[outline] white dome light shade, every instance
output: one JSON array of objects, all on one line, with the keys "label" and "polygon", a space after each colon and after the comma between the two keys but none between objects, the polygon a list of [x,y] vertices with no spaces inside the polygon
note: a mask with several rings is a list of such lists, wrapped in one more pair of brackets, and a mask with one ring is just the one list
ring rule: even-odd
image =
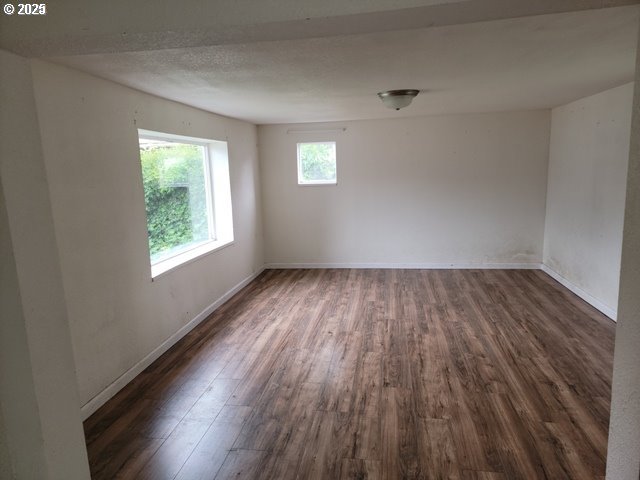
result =
[{"label": "white dome light shade", "polygon": [[378,93],[379,97],[386,106],[393,109],[398,110],[407,106],[412,102],[413,98],[417,96],[420,91],[413,89],[405,89],[403,90],[391,90]]}]

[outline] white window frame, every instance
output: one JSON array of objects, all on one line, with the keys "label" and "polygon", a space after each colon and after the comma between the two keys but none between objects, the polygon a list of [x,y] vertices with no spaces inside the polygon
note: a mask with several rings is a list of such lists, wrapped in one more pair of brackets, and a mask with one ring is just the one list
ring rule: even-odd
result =
[{"label": "white window frame", "polygon": [[[192,262],[203,256],[218,250],[233,243],[233,219],[230,186],[228,151],[227,141],[214,140],[191,137],[148,130],[138,129],[138,139],[160,140],[170,142],[203,146],[206,200],[208,205],[207,212],[207,218],[209,230],[209,239],[187,247],[172,254],[152,262],[150,251],[147,250],[150,266],[152,280],[181,266]],[[147,220],[145,216],[145,229],[148,229]]]},{"label": "white window frame", "polygon": [[[298,186],[309,186],[332,185],[337,185],[338,170],[337,165],[337,142],[334,140],[328,140],[326,141],[315,141],[297,142],[296,148],[297,158],[297,164]],[[335,156],[336,170],[336,174],[335,179],[331,180],[315,180],[307,181],[303,179],[302,174],[302,165],[300,152],[301,146],[308,144],[330,144],[334,146]]]}]

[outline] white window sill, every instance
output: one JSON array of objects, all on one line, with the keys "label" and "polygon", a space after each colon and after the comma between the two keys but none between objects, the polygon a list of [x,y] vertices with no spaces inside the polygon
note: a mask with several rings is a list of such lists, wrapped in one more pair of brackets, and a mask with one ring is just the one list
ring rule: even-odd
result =
[{"label": "white window sill", "polygon": [[298,186],[335,186],[337,185],[337,181],[326,181],[322,182],[318,181],[319,182],[298,182]]},{"label": "white window sill", "polygon": [[152,281],[161,276],[169,272],[194,261],[199,258],[221,249],[229,245],[233,244],[233,238],[229,239],[222,239],[209,241],[179,254],[154,264],[151,267],[151,277]]}]

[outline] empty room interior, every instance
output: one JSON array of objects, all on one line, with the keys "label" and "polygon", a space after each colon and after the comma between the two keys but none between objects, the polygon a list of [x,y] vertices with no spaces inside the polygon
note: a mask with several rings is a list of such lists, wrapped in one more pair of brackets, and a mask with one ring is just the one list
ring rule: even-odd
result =
[{"label": "empty room interior", "polygon": [[359,2],[328,0],[142,2],[70,0],[43,4],[5,4],[0,20],[0,479],[458,479],[462,480],[573,479],[639,480],[640,476],[640,98],[635,94],[640,5],[637,1],[374,0]]}]

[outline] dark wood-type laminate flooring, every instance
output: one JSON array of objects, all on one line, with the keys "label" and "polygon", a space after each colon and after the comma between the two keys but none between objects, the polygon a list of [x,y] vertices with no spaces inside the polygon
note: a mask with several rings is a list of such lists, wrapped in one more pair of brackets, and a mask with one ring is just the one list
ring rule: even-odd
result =
[{"label": "dark wood-type laminate flooring", "polygon": [[84,423],[93,479],[332,479],[568,479],[604,478],[615,324],[541,272],[531,270],[268,270],[179,342]]}]

